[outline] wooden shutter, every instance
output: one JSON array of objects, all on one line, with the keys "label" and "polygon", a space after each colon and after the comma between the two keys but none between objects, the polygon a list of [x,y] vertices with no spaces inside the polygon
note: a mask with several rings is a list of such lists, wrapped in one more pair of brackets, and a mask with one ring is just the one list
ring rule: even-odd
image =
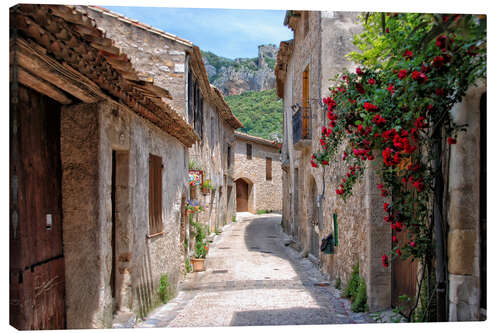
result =
[{"label": "wooden shutter", "polygon": [[149,158],[149,237],[160,233],[163,231],[162,214],[162,161],[160,156],[150,155]]},{"label": "wooden shutter", "polygon": [[309,64],[304,71],[303,74],[302,104],[303,108],[302,113],[302,138],[308,138],[309,134],[309,114],[310,110],[309,99]]},{"label": "wooden shutter", "polygon": [[227,165],[228,169],[231,168],[231,146],[228,145],[227,150]]},{"label": "wooden shutter", "polygon": [[272,180],[272,158],[266,158],[266,180]]},{"label": "wooden shutter", "polygon": [[247,159],[250,159],[248,160],[252,159],[252,145],[249,143],[247,143]]}]

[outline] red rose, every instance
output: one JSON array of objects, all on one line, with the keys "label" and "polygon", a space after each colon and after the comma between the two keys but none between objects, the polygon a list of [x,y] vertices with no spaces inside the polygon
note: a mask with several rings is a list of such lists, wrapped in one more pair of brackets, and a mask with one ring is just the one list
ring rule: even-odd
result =
[{"label": "red rose", "polygon": [[355,86],[357,91],[361,94],[365,94],[366,91],[365,90],[361,83],[356,83],[356,85]]},{"label": "red rose", "polygon": [[406,50],[403,55],[407,60],[411,59],[413,55],[413,52],[409,50]]},{"label": "red rose", "polygon": [[398,241],[397,236],[392,236],[392,240],[394,243],[398,243]]},{"label": "red rose", "polygon": [[421,84],[426,82],[428,80],[427,76],[423,73],[415,70],[415,71],[412,72],[412,78],[417,81],[417,82]]},{"label": "red rose", "polygon": [[342,187],[341,189],[337,189],[336,192],[339,196],[340,195],[344,193],[344,191]]},{"label": "red rose", "polygon": [[424,188],[424,183],[419,180],[418,180],[414,182],[413,185],[417,190],[417,192],[421,192]]},{"label": "red rose", "polygon": [[423,116],[419,116],[421,117],[418,117],[414,124],[416,128],[422,128],[426,127],[426,124],[424,122],[425,118]]},{"label": "red rose", "polygon": [[436,56],[433,60],[433,66],[437,68],[439,68],[443,66],[444,64],[444,57],[442,56]]},{"label": "red rose", "polygon": [[388,259],[387,255],[383,255],[382,259],[382,263],[384,267],[388,267]]},{"label": "red rose", "polygon": [[388,203],[384,203],[384,211],[386,211],[387,212],[389,208],[390,204]]},{"label": "red rose", "polygon": [[396,253],[399,255],[397,256],[401,256],[401,253],[399,247],[396,251]]},{"label": "red rose", "polygon": [[392,96],[394,93],[394,87],[392,83],[387,87],[387,89],[391,94]]},{"label": "red rose", "polygon": [[407,70],[403,69],[404,70],[400,70],[398,76],[400,80],[405,79],[403,78],[407,77]]},{"label": "red rose", "polygon": [[421,72],[426,73],[430,71],[430,67],[424,64],[422,64],[421,67]]},{"label": "red rose", "polygon": [[441,35],[436,38],[436,46],[441,49],[442,48],[444,48],[446,44],[447,37],[445,35]]},{"label": "red rose", "polygon": [[311,166],[314,168],[318,168],[318,166],[312,159],[311,161]]},{"label": "red rose", "polygon": [[328,165],[329,162],[327,160],[323,160],[321,163],[324,165]]},{"label": "red rose", "polygon": [[449,136],[447,140],[449,145],[458,143],[456,142],[458,141],[454,138],[450,137]]},{"label": "red rose", "polygon": [[389,28],[386,28],[385,32],[388,33],[389,33]]},{"label": "red rose", "polygon": [[378,110],[378,107],[368,102],[365,102],[364,105],[365,110],[368,111],[374,111]]},{"label": "red rose", "polygon": [[357,69],[356,67],[356,72],[358,75],[362,75],[363,74],[362,70],[358,67]]},{"label": "red rose", "polygon": [[440,96],[444,96],[445,92],[443,88],[437,88],[435,91],[436,95]]},{"label": "red rose", "polygon": [[368,82],[370,85],[374,85],[376,83],[374,79],[372,78],[371,77],[368,81]]},{"label": "red rose", "polygon": [[413,241],[412,241],[409,243],[411,247],[415,247],[416,245],[417,244]]}]

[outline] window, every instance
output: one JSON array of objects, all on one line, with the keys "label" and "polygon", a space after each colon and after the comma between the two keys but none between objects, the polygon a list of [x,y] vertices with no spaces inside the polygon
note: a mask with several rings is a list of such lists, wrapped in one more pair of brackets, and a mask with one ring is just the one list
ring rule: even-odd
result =
[{"label": "window", "polygon": [[195,130],[202,139],[203,136],[203,98],[198,84],[195,78],[192,74],[192,70],[188,70],[188,115],[189,121],[193,126]]},{"label": "window", "polygon": [[251,160],[252,158],[252,145],[249,143],[248,142],[246,146],[247,148],[247,159]]},{"label": "window", "polygon": [[272,158],[268,158],[270,157],[266,158],[266,180],[272,180]]},{"label": "window", "polygon": [[162,214],[162,172],[163,166],[161,157],[149,154],[149,159],[149,236],[155,235],[160,233],[163,231]]}]

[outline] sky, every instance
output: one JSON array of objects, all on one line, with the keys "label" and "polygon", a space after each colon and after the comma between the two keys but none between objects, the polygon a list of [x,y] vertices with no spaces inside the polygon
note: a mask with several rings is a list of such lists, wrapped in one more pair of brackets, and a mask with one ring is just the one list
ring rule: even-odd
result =
[{"label": "sky", "polygon": [[279,46],[280,41],[292,39],[293,35],[291,30],[283,25],[285,10],[247,10],[188,8],[144,7],[104,6],[115,12],[191,41],[203,50],[212,52],[217,55],[232,59],[257,57],[257,45],[268,44],[274,44]]}]

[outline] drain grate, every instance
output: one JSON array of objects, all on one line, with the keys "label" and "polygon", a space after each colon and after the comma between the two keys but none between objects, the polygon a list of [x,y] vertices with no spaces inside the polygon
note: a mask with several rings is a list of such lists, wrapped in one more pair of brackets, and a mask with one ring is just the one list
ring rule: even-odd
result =
[{"label": "drain grate", "polygon": [[226,273],[229,271],[227,270],[214,270],[213,269],[212,274],[219,274]]}]

